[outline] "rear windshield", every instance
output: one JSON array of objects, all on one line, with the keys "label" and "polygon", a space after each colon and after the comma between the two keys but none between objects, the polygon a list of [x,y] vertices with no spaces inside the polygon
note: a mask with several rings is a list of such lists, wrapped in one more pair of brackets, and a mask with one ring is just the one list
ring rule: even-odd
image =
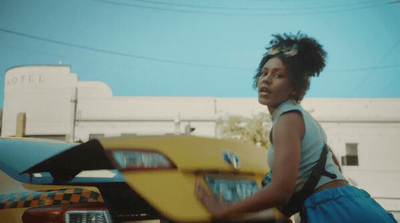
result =
[{"label": "rear windshield", "polygon": [[[55,155],[78,145],[79,144],[58,142],[24,140],[12,139],[6,139],[0,139],[0,170],[4,172],[16,180],[27,183],[38,184],[52,184],[53,179],[49,172],[40,173],[36,173],[31,176],[26,173],[21,175],[20,173],[37,164]],[[72,180],[65,184],[105,182],[125,182],[122,174],[118,170],[112,169],[114,170],[105,170],[83,171]]]},{"label": "rear windshield", "polygon": [[69,143],[40,141],[29,141],[10,139],[0,139],[0,162],[11,168],[19,173],[40,162],[52,156],[72,147],[76,146],[76,144]]}]

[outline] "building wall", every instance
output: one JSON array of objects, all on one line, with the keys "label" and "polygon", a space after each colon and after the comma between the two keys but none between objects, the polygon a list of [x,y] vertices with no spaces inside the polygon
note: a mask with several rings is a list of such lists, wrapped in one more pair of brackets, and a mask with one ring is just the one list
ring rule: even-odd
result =
[{"label": "building wall", "polygon": [[70,72],[70,67],[66,66],[23,66],[9,69],[5,75],[4,107],[2,136],[11,136],[16,134],[17,122],[16,118],[18,113],[25,113],[27,122],[25,131],[26,135],[50,135],[48,134],[62,135],[69,134],[71,128],[73,105],[72,101],[75,93],[75,89],[77,82],[77,75]]},{"label": "building wall", "polygon": [[[16,119],[19,113],[26,113],[26,136],[60,135],[75,141],[86,141],[93,137],[128,135],[157,135],[185,133],[185,127],[189,125],[195,128],[193,135],[215,137],[216,120],[222,116],[237,115],[250,117],[261,112],[267,112],[266,107],[259,104],[256,98],[175,97],[114,97],[110,88],[104,83],[96,81],[78,81],[77,75],[70,72],[69,66],[23,66],[9,69],[6,73],[4,101],[2,136],[16,136]],[[400,211],[400,165],[399,161],[400,153],[400,99],[341,99],[305,98],[301,105],[320,122],[327,134],[329,144],[339,160],[350,154],[358,159],[357,165],[343,165],[342,170],[352,184],[365,189],[387,209]],[[349,145],[355,145],[356,150],[350,149]]]},{"label": "building wall", "polygon": [[396,210],[400,211],[400,165],[399,161],[400,153],[399,147],[400,143],[400,123],[397,121],[392,123],[386,122],[381,123],[371,122],[323,123],[322,124],[328,136],[328,142],[334,151],[335,155],[339,158],[346,156],[346,144],[357,144],[357,149],[358,165],[342,165],[342,170],[346,177],[352,184],[366,190],[384,206],[388,210]]},{"label": "building wall", "polygon": [[328,138],[328,144],[332,149],[339,160],[346,156],[349,152],[346,145],[353,144],[357,145],[357,151],[358,165],[344,165],[341,161],[342,167],[342,171],[352,184],[368,191],[386,210],[400,213],[400,190],[398,189],[400,185],[400,165],[399,161],[400,153],[399,147],[400,143],[400,114],[397,112],[400,108],[400,99],[305,99],[302,105],[307,110],[320,122],[326,133]]},{"label": "building wall", "polygon": [[106,136],[116,136],[122,134],[151,135],[160,135],[180,133],[184,133],[184,128],[187,124],[196,125],[196,135],[207,136],[214,136],[216,115],[214,111],[214,99],[201,97],[197,98],[181,97],[113,97],[109,98],[79,98],[78,103],[76,121],[76,136],[79,140],[86,141],[91,133],[102,133]]}]

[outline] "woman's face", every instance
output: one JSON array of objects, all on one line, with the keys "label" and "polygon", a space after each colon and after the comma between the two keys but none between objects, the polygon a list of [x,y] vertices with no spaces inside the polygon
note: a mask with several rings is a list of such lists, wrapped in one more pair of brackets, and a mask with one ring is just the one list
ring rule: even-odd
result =
[{"label": "woman's face", "polygon": [[297,89],[293,86],[285,65],[279,58],[273,57],[266,62],[261,71],[261,74],[259,78],[257,83],[258,93],[258,100],[260,104],[268,106],[268,111],[272,114],[279,105],[290,98],[297,93]]}]

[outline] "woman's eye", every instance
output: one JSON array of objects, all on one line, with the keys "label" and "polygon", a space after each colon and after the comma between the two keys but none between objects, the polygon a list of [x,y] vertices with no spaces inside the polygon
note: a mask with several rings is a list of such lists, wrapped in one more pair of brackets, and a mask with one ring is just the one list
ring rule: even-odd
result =
[{"label": "woman's eye", "polygon": [[274,77],[279,78],[283,76],[280,74],[275,74]]}]

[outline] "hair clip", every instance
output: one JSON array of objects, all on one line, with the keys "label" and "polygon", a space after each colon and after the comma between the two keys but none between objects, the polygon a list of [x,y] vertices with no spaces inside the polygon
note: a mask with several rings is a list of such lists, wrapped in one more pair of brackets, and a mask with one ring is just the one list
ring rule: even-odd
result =
[{"label": "hair clip", "polygon": [[283,47],[278,46],[274,48],[268,52],[268,55],[274,55],[279,53],[283,53],[286,57],[291,57],[297,55],[298,51],[297,48],[297,44],[295,44],[290,47],[283,46]]}]

